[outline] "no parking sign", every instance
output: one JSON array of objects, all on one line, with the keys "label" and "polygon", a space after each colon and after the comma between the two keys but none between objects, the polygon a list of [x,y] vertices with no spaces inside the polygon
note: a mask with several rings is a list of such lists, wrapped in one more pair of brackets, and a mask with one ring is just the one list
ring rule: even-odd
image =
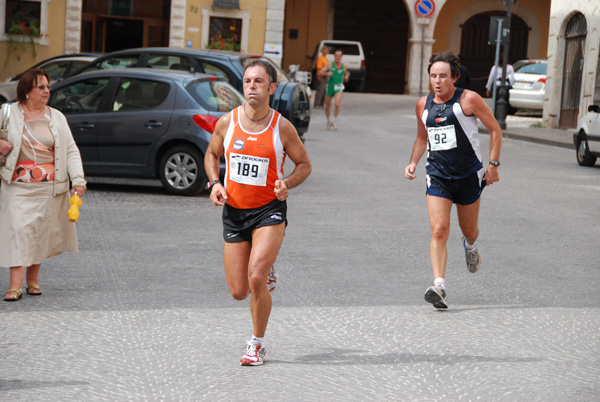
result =
[{"label": "no parking sign", "polygon": [[423,68],[424,60],[425,30],[425,26],[429,24],[430,18],[433,14],[435,10],[435,4],[433,0],[417,0],[415,3],[415,10],[416,14],[420,17],[417,21],[421,26],[421,63],[419,85],[419,96],[422,96],[423,92]]},{"label": "no parking sign", "polygon": [[415,3],[415,10],[418,15],[423,18],[428,18],[432,16],[435,10],[435,4],[433,0],[417,0]]}]

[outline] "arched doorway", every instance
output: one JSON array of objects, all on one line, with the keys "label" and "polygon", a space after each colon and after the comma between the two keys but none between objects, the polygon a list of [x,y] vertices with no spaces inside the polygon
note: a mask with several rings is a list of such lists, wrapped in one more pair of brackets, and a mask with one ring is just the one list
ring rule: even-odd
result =
[{"label": "arched doorway", "polygon": [[[506,12],[500,10],[488,12],[478,14],[468,19],[462,26],[461,35],[460,62],[469,69],[472,81],[470,89],[479,93],[480,95],[485,96],[485,87],[491,67],[495,64],[495,45],[488,45],[490,25],[490,16],[497,16],[499,17],[506,16]],[[508,63],[511,64],[519,60],[527,58],[527,47],[529,32],[529,28],[525,22],[515,14],[511,15],[510,39]],[[502,53],[503,49],[501,49],[500,58],[500,64],[502,61]]]},{"label": "arched doorway", "polygon": [[81,51],[107,52],[136,47],[153,47],[169,46],[169,25],[171,0],[148,0],[143,2],[132,0],[122,0],[118,2],[83,2],[81,47]]},{"label": "arched doorway", "polygon": [[577,13],[571,18],[566,27],[565,34],[565,51],[562,88],[561,107],[559,122],[559,127],[564,128],[572,128],[577,126],[577,121],[579,109],[582,80],[584,50],[587,31],[587,25],[585,17],[581,13]]},{"label": "arched doorway", "polygon": [[335,0],[333,39],[361,41],[365,54],[366,73],[365,92],[386,93],[404,93],[406,89],[406,75],[407,57],[409,53],[408,45],[410,21],[408,13],[402,1],[396,0],[378,0],[376,7],[372,3],[361,0]]}]

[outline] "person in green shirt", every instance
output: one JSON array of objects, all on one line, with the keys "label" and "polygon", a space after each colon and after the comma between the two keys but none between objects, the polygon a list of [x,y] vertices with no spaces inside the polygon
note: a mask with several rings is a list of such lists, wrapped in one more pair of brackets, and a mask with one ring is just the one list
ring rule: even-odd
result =
[{"label": "person in green shirt", "polygon": [[[325,114],[327,118],[327,130],[337,130],[337,124],[336,120],[341,108],[342,95],[345,87],[344,83],[348,81],[349,77],[349,73],[346,68],[346,67],[341,61],[343,54],[342,50],[338,49],[334,52],[334,60],[331,64],[327,64],[319,73],[320,76],[328,78],[325,103]],[[334,109],[333,118],[331,118],[331,108],[332,98],[334,101],[335,107]]]}]

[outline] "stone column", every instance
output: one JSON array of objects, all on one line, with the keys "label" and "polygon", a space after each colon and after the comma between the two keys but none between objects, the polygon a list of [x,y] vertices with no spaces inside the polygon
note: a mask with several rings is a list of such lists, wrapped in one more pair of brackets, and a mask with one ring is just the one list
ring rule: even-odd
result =
[{"label": "stone column", "polygon": [[78,53],[81,49],[81,37],[82,15],[82,0],[67,0],[66,6],[65,31],[65,36],[64,53]]},{"label": "stone column", "polygon": [[[410,56],[407,81],[408,85],[408,93],[412,95],[419,95],[419,89],[421,88],[423,96],[429,93],[429,78],[426,70],[432,53],[432,47],[435,40],[431,39],[431,33],[428,34],[428,30],[433,28],[426,26],[425,29],[425,41],[423,49],[423,60],[421,59],[422,55],[421,50],[422,46],[421,39],[421,35],[422,29],[421,25],[417,25],[417,32],[414,37],[409,39],[410,51]],[[420,78],[422,79],[421,84],[420,83]]]},{"label": "stone column", "polygon": [[[267,14],[266,21],[265,42],[267,44],[277,44],[283,46],[285,7],[285,0],[268,0],[267,5]],[[271,59],[280,66],[282,61],[282,54],[277,56],[270,54],[269,57]]]},{"label": "stone column", "polygon": [[174,48],[184,48],[185,46],[186,13],[186,0],[171,0],[171,13],[170,24],[169,47]]}]

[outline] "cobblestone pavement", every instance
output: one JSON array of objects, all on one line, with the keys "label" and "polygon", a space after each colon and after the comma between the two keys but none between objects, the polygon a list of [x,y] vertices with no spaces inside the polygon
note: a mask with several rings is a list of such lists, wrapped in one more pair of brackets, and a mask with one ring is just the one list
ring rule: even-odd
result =
[{"label": "cobblestone pavement", "polygon": [[[313,173],[304,185],[291,191],[288,216],[290,223],[278,262],[280,276],[267,335],[267,363],[261,367],[240,367],[239,362],[252,329],[247,301],[235,302],[228,293],[223,273],[220,209],[211,205],[206,194],[191,198],[166,196],[157,182],[92,178],[78,224],[80,253],[61,255],[44,262],[40,282],[45,295],[0,304],[1,332],[0,401],[433,401],[592,401],[600,398],[600,348],[597,292],[600,276],[598,209],[600,169],[578,167],[570,150],[507,139],[503,142],[501,181],[483,192],[479,245],[484,261],[480,272],[471,275],[466,270],[455,213],[453,217],[448,253],[449,311],[439,312],[423,301],[423,292],[432,280],[428,255],[429,233],[424,193],[424,161],[419,165],[417,181],[409,182],[402,177],[415,134],[413,97],[345,94],[338,132],[325,131],[322,110],[315,111],[305,143],[313,162]],[[0,277],[0,290],[8,287],[8,272]],[[482,136],[483,155],[487,153],[488,136]]]}]

